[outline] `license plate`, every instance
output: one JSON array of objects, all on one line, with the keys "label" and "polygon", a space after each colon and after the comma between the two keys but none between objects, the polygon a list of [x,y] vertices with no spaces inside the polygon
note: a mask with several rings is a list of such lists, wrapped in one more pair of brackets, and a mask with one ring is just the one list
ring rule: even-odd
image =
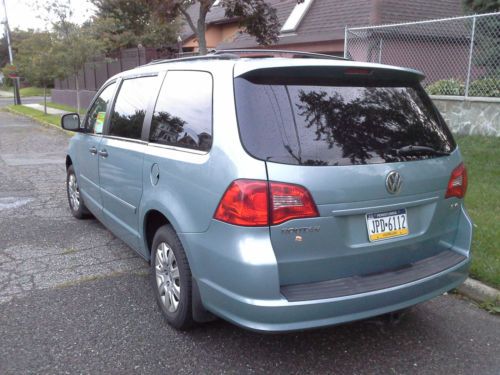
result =
[{"label": "license plate", "polygon": [[379,213],[366,214],[366,220],[369,239],[372,242],[396,237],[405,236],[409,234],[406,209],[400,209],[391,211]]}]

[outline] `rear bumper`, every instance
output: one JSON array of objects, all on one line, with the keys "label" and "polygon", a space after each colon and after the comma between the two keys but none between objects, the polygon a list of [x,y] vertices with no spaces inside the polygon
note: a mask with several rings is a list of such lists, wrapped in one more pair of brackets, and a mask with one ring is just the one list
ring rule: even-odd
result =
[{"label": "rear bumper", "polygon": [[[213,221],[208,231],[203,233],[179,233],[187,253],[193,276],[196,280],[204,307],[213,313],[240,326],[256,331],[277,332],[301,330],[338,324],[370,317],[405,308],[433,298],[458,286],[467,278],[470,261],[470,248],[472,236],[472,224],[463,207],[453,243],[447,243],[444,247],[451,256],[428,258],[429,263],[416,262],[411,274],[397,270],[390,272],[380,280],[378,275],[367,276],[369,280],[363,280],[356,285],[356,280],[346,289],[336,281],[327,285],[329,294],[294,293],[295,298],[286,292],[280,282],[278,265],[269,236],[269,228],[261,227],[250,228],[234,226],[217,221]],[[343,288],[348,293],[338,293]],[[336,288],[335,294],[330,292]]]},{"label": "rear bumper", "polygon": [[272,300],[258,300],[243,298],[206,280],[198,281],[203,300],[207,308],[217,315],[242,327],[257,331],[278,332],[301,330],[338,324],[366,318],[402,309],[433,298],[458,286],[465,280],[468,274],[470,259],[468,258],[453,267],[431,276],[409,283],[390,288],[359,294],[328,299],[290,302],[284,298]]}]

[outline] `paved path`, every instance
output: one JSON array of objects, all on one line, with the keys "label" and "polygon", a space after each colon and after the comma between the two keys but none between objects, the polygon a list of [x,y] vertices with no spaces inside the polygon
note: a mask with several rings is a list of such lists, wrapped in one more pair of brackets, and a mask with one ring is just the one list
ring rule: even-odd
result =
[{"label": "paved path", "polygon": [[[44,98],[42,97],[23,97],[25,98],[21,98],[22,104],[41,103],[43,102]],[[0,108],[11,105],[15,104],[14,103],[13,97],[9,98],[4,97],[0,97]],[[52,99],[48,96],[47,101],[49,101]]]},{"label": "paved path", "polygon": [[13,98],[13,96],[14,96],[12,92],[8,91],[0,90],[0,98]]},{"label": "paved path", "polygon": [[446,295],[415,307],[399,320],[390,322],[387,318],[376,318],[331,328],[283,335],[265,335],[248,332],[220,320],[181,334],[165,324],[155,304],[146,272],[147,265],[95,220],[77,221],[68,212],[64,188],[64,157],[68,139],[64,133],[0,111],[0,374],[50,373],[177,374],[247,373],[282,374],[463,374],[500,375],[500,319],[453,295]]},{"label": "paved path", "polygon": [[[48,114],[57,115],[62,115],[70,112],[68,112],[68,111],[47,107],[47,112]],[[32,104],[23,104],[27,107],[29,107],[36,110],[43,111],[44,111],[44,104],[34,103]]]}]

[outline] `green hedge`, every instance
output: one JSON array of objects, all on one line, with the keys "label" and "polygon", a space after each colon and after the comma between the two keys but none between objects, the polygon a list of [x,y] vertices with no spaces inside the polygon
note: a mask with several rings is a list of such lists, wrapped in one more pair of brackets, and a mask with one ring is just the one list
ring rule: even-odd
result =
[{"label": "green hedge", "polygon": [[473,96],[496,97],[500,97],[500,79],[490,78],[482,78],[484,79],[479,79],[472,82],[469,89],[469,96]]},{"label": "green hedge", "polygon": [[426,91],[431,95],[442,95],[465,96],[465,87],[464,83],[458,80],[452,79],[447,80],[440,80],[435,82],[431,84],[426,87]]},{"label": "green hedge", "polygon": [[[494,78],[482,78],[471,82],[469,89],[469,96],[484,97],[500,97],[500,79]],[[465,96],[465,85],[462,81],[454,79],[449,79],[447,80],[439,80],[434,82],[426,87],[427,92],[432,95],[440,95]]]}]

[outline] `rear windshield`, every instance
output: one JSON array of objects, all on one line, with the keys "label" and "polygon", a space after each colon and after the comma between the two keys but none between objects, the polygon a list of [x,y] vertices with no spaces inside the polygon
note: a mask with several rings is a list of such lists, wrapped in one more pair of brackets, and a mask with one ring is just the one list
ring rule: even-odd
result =
[{"label": "rear windshield", "polygon": [[446,125],[419,84],[414,82],[409,86],[399,83],[393,86],[386,81],[382,86],[365,82],[359,85],[348,82],[318,85],[317,79],[310,83],[303,79],[283,79],[266,82],[239,77],[235,79],[235,92],[238,122],[243,145],[250,154],[259,159],[288,164],[305,165],[350,165],[386,163],[439,157],[439,153],[424,152],[400,154],[397,149],[411,145],[431,147],[439,152],[451,152],[456,146]]}]

